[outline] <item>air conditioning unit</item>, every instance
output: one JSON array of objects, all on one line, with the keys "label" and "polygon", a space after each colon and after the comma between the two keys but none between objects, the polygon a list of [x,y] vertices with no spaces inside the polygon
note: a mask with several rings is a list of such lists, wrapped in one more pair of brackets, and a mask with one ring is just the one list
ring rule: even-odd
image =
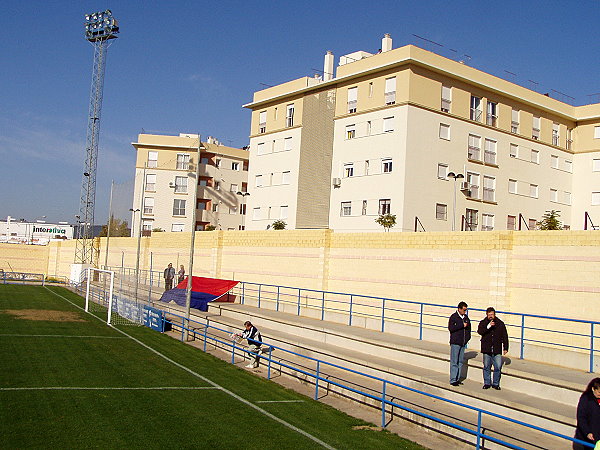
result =
[{"label": "air conditioning unit", "polygon": [[332,182],[334,187],[337,187],[341,186],[341,178],[333,178]]},{"label": "air conditioning unit", "polygon": [[171,181],[170,183],[169,181],[169,186],[170,188],[174,188],[176,186],[175,183],[176,182]]},{"label": "air conditioning unit", "polygon": [[470,190],[470,186],[469,182],[465,181],[462,181],[460,185],[460,190],[463,191],[468,191]]}]

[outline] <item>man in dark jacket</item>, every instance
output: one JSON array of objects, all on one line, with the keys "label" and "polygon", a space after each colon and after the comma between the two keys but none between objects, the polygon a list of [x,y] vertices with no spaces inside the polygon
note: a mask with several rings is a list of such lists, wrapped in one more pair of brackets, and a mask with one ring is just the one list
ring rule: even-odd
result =
[{"label": "man in dark jacket", "polygon": [[[506,327],[503,321],[497,318],[493,306],[486,309],[486,317],[478,324],[478,332],[481,336],[481,352],[483,355],[483,374],[484,382],[483,389],[488,389],[491,387],[500,391],[500,383],[502,363],[502,356],[507,354],[509,346],[509,342]],[[493,381],[491,377],[491,367],[493,363],[494,368]]]},{"label": "man in dark jacket", "polygon": [[468,305],[462,300],[457,307],[457,311],[450,316],[448,324],[448,329],[450,333],[450,384],[453,386],[459,386],[463,363],[464,353],[468,342],[471,336],[471,324],[467,314]]}]

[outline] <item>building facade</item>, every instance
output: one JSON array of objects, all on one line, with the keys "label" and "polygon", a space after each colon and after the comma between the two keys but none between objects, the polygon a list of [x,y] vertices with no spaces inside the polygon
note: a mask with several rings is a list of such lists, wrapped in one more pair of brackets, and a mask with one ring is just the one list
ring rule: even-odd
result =
[{"label": "building facade", "polygon": [[24,219],[17,219],[9,217],[4,221],[0,221],[0,242],[29,244],[40,245],[46,245],[52,240],[60,240],[73,239],[75,227],[66,222],[52,223],[48,223],[45,221],[37,220],[34,222],[29,222]]},{"label": "building facade", "polygon": [[[243,230],[247,195],[248,151],[221,145],[216,139],[209,137],[206,142],[201,142],[197,134],[181,134],[177,136],[145,134],[139,134],[137,142],[132,143],[137,152],[135,183],[132,210],[132,235],[137,236],[141,225],[143,234],[148,235],[153,231],[177,232],[194,230],[204,230],[211,225],[217,229],[230,230]],[[193,207],[197,208],[195,227],[193,223]],[[199,161],[198,178],[196,182],[196,165]]]},{"label": "building facade", "polygon": [[326,53],[323,77],[299,79],[254,93],[254,101],[244,106],[252,110],[250,152],[252,163],[249,177],[252,195],[249,199],[247,229],[263,229],[276,218],[287,220],[289,228],[329,228],[341,231],[381,231],[375,220],[380,214],[393,213],[398,221],[392,231],[425,231],[533,229],[547,211],[557,209],[566,228],[587,229],[600,224],[600,103],[576,107],[412,45],[393,49],[390,35],[384,36],[380,53],[355,52],[341,57],[334,73],[332,52]]}]

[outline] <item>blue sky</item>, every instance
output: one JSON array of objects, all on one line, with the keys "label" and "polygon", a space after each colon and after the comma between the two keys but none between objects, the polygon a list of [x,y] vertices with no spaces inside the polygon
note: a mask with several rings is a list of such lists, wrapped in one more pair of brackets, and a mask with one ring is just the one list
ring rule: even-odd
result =
[{"label": "blue sky", "polygon": [[[370,2],[353,0],[309,2],[239,1],[72,1],[4,0],[0,22],[0,216],[31,219],[44,215],[51,221],[73,221],[79,209],[93,54],[91,45],[83,37],[83,15],[110,8],[122,29],[119,37],[109,49],[104,91],[97,179],[96,223],[106,221],[111,180],[124,183],[134,175],[134,151],[131,145],[141,131],[163,133],[189,132],[215,136],[226,145],[241,147],[249,143],[250,112],[240,107],[251,100],[254,91],[273,85],[322,70],[324,53],[330,49],[337,57],[358,50],[376,52],[384,32],[392,35],[394,48],[413,43],[444,54],[471,55],[469,65],[530,87],[535,80],[540,92],[558,91],[575,98],[575,105],[600,101],[600,96],[588,97],[600,91],[600,59],[598,55],[600,0],[564,1],[388,1]],[[412,36],[421,36],[444,45],[442,49]]]}]

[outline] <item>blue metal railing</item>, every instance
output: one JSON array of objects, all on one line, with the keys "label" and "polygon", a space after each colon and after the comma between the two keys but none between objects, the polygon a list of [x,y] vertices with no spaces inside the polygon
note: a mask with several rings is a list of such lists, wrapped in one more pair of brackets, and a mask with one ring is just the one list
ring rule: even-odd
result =
[{"label": "blue metal railing", "polygon": [[[592,444],[531,424],[480,408],[432,394],[375,376],[371,375],[333,363],[300,354],[263,341],[262,344],[269,347],[270,352],[261,354],[260,358],[267,361],[267,378],[270,379],[273,365],[288,369],[314,379],[315,388],[314,399],[319,400],[319,383],[326,383],[381,403],[381,427],[387,427],[386,416],[389,407],[397,408],[475,436],[477,449],[481,448],[482,440],[486,440],[515,449],[524,449],[518,445],[490,435],[482,424],[483,418],[487,416],[520,426],[562,439],[580,444],[585,447],[594,448]],[[388,390],[391,386],[420,395],[432,400],[437,400],[472,411],[477,414],[477,425],[475,429],[411,408],[389,398]],[[202,339],[205,353],[208,340],[213,345],[231,349],[231,363],[235,364],[235,356],[242,353],[254,354],[234,341],[225,340],[214,334],[209,334],[209,330],[229,335],[230,331],[170,313],[171,319],[162,319],[174,326],[181,328],[181,341],[187,333],[195,339]],[[369,380],[381,386],[380,390],[375,389],[371,391],[356,388],[344,383],[342,378],[336,376],[337,381],[323,375],[323,366],[338,370],[343,373],[352,374]],[[294,366],[291,361],[278,357],[275,361],[271,352],[274,348],[278,354],[292,355],[308,363]],[[316,366],[313,372],[306,365],[310,362]],[[517,434],[514,439],[519,439]]]}]

